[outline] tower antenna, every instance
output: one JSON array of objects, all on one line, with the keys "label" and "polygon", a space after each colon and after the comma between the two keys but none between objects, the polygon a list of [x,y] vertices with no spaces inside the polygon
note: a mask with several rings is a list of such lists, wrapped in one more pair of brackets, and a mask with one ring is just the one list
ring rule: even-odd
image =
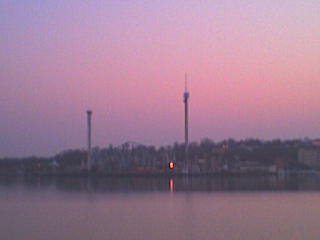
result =
[{"label": "tower antenna", "polygon": [[188,92],[188,86],[187,77],[187,73],[185,73],[185,92]]}]

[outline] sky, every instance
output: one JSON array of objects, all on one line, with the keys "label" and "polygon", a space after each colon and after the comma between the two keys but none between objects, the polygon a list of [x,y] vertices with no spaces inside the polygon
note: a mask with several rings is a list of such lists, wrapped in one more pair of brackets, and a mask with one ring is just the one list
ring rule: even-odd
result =
[{"label": "sky", "polygon": [[26,1],[0,0],[0,157],[31,156],[50,156],[67,149],[86,148],[86,109],[93,110],[93,145],[103,147],[110,144],[117,145],[129,141],[158,146],[182,142],[184,137],[184,111],[182,98],[184,89],[184,74],[188,74],[188,86],[190,93],[190,140],[195,142],[207,137],[217,141],[230,138],[238,139],[253,138],[269,139],[316,138],[320,136],[320,0],[261,0],[257,1],[237,0],[179,1],[96,1],[32,0]]}]

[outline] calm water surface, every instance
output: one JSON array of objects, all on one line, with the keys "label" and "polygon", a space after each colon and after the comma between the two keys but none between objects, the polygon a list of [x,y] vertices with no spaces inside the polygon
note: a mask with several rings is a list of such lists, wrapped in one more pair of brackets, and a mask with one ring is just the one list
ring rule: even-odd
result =
[{"label": "calm water surface", "polygon": [[320,182],[318,177],[292,178],[280,179],[275,177],[269,178],[248,177],[234,178],[223,178],[165,179],[161,178],[93,179],[68,178],[62,179],[0,179],[0,239],[20,240],[29,239],[35,240],[68,239],[73,240],[86,239],[149,239],[244,239],[248,240],[265,239],[320,239],[319,221],[320,217]]}]

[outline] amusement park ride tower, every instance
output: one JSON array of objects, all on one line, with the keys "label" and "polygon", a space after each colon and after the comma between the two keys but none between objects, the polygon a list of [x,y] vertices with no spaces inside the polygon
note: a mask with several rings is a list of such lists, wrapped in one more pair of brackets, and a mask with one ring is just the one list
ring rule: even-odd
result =
[{"label": "amusement park ride tower", "polygon": [[87,112],[87,158],[86,167],[88,171],[90,171],[92,163],[91,162],[91,124],[92,112],[93,111],[89,110]]},{"label": "amusement park ride tower", "polygon": [[188,127],[189,116],[188,115],[188,100],[190,95],[188,91],[187,84],[187,76],[185,73],[185,91],[183,95],[183,98],[185,110],[185,146],[185,167],[183,173],[187,175],[189,174],[189,167],[188,150],[189,141],[188,130],[189,130]]}]

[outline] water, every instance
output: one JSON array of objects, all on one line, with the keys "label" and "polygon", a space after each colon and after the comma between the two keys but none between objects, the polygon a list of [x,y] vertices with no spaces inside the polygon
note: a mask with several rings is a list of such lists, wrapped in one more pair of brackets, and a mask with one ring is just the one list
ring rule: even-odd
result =
[{"label": "water", "polygon": [[0,239],[21,240],[27,239],[38,240],[64,239],[77,240],[84,239],[88,240],[105,239],[149,239],[203,239],[244,239],[248,240],[265,239],[319,239],[320,231],[318,222],[320,218],[320,182],[317,177],[289,178],[263,177],[229,177],[227,178],[195,178],[187,180],[180,178],[173,179],[153,178],[116,178],[94,179],[69,178],[55,179],[45,178],[17,179],[0,178]]}]

